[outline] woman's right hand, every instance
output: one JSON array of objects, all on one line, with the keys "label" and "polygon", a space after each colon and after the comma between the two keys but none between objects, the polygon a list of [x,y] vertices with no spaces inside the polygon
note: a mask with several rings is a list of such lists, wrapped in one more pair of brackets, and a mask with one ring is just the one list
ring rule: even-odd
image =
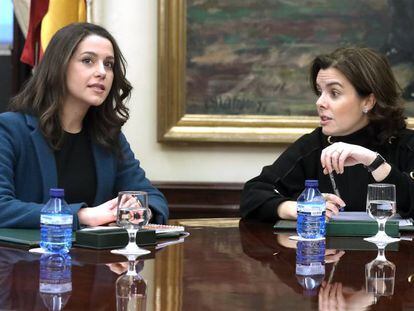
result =
[{"label": "woman's right hand", "polygon": [[81,208],[77,213],[80,224],[90,226],[97,226],[107,224],[116,221],[117,198],[108,201],[98,206],[94,207],[89,207]]},{"label": "woman's right hand", "polygon": [[[323,193],[323,196],[326,201],[326,219],[330,219],[334,215],[338,214],[340,208],[346,205],[344,201],[339,197],[334,194],[328,193]],[[296,201],[285,201],[280,204],[277,209],[278,216],[282,219],[293,219],[291,220],[297,219],[297,212]]]},{"label": "woman's right hand", "polygon": [[338,215],[339,211],[341,207],[345,207],[345,203],[341,198],[334,194],[328,193],[323,193],[323,197],[325,198],[326,202],[326,215],[325,215],[327,220],[331,218],[335,215]]}]

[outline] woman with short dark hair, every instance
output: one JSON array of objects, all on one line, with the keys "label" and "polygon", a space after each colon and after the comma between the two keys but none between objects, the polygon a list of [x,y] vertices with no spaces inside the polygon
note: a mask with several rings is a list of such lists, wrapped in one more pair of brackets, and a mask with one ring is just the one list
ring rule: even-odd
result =
[{"label": "woman with short dark hair", "polygon": [[[346,211],[365,211],[367,188],[368,183],[380,182],[395,184],[397,193],[397,212],[404,217],[413,216],[414,207],[414,132],[406,128],[403,104],[401,97],[401,90],[385,57],[368,48],[349,47],[337,49],[332,53],[316,57],[311,64],[310,75],[312,89],[318,97],[316,105],[321,125],[310,133],[303,136],[290,146],[272,165],[264,167],[261,174],[246,183],[242,194],[241,211],[243,217],[271,221],[296,218],[296,199],[303,190],[305,179],[319,179],[319,189],[324,193],[326,201],[326,216],[330,217],[338,212],[340,207],[346,206]],[[341,197],[335,196],[328,173],[335,173],[335,179]]]},{"label": "woman with short dark hair", "polygon": [[123,102],[129,97],[132,88],[126,77],[125,60],[115,40],[108,31],[99,26],[87,23],[75,23],[60,29],[52,38],[39,65],[35,69],[33,75],[20,93],[11,100],[10,111],[0,115],[0,227],[22,227],[27,228],[39,226],[41,208],[48,199],[49,188],[65,188],[65,198],[73,212],[75,229],[79,224],[95,226],[116,221],[116,194],[122,190],[140,190],[148,192],[150,207],[154,215],[152,221],[158,223],[165,223],[168,217],[167,203],[163,195],[150,183],[121,131],[123,125],[129,117],[128,109]]}]

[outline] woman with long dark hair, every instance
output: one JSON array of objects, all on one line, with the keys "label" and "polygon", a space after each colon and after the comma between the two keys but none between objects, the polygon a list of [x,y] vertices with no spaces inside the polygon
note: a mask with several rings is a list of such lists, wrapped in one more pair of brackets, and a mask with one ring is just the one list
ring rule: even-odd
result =
[{"label": "woman with long dark hair", "polygon": [[121,131],[123,125],[130,115],[124,101],[129,98],[132,87],[126,78],[125,60],[115,40],[110,33],[100,26],[87,23],[75,23],[60,29],[51,40],[40,63],[35,69],[33,75],[20,93],[12,99],[9,111],[0,115],[0,227],[22,227],[27,228],[39,226],[41,208],[48,199],[49,188],[58,187],[65,189],[65,198],[69,204],[74,216],[74,227],[80,224],[95,226],[115,221],[117,192],[123,190],[140,190],[148,192],[150,207],[154,215],[152,221],[158,223],[165,223],[168,217],[167,203],[163,195],[150,183]]}]

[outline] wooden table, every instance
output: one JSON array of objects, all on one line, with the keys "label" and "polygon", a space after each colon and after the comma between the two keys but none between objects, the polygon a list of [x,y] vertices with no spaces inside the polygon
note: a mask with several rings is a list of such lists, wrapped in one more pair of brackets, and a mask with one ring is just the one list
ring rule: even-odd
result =
[{"label": "wooden table", "polygon": [[[361,238],[344,239],[327,238],[327,248],[335,247],[328,261],[339,259],[336,263],[330,262],[325,264],[325,282],[330,280],[330,284],[321,291],[304,291],[296,276],[296,255],[295,242],[288,239],[289,234],[274,232],[271,224],[264,224],[240,221],[236,219],[200,219],[196,220],[184,220],[175,222],[185,226],[190,235],[184,242],[168,246],[158,250],[152,247],[152,253],[142,258],[138,265],[147,284],[146,310],[326,310],[341,310],[352,307],[356,310],[407,310],[414,309],[414,245],[412,241],[403,240],[386,250],[386,258],[395,265],[394,293],[390,296],[374,299],[373,295],[366,292],[365,268],[377,255],[376,247],[365,247]],[[71,277],[72,289],[63,310],[116,310],[116,282],[124,268],[125,258],[106,252],[78,248],[71,250]],[[14,247],[3,245],[0,249],[0,310],[47,310],[39,292],[39,255]]]}]

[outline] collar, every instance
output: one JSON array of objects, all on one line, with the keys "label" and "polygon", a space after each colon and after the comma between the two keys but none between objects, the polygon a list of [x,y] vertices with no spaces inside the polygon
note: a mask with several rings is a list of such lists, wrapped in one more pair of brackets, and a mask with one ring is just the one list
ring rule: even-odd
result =
[{"label": "collar", "polygon": [[362,145],[364,146],[371,145],[373,140],[372,137],[372,128],[371,130],[369,126],[367,126],[351,134],[343,136],[328,136],[323,134],[324,147],[334,143],[339,142],[343,142],[351,144]]}]

